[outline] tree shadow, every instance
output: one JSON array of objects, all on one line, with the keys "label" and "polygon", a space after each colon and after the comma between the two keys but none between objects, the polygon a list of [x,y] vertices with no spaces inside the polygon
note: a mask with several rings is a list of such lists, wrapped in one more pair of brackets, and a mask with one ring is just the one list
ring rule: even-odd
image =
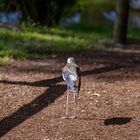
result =
[{"label": "tree shadow", "polygon": [[[16,81],[4,80],[0,80],[0,83],[6,84],[10,84],[25,85],[32,86],[41,87],[45,87],[49,86],[50,87],[55,85],[55,84],[60,82],[63,81],[62,76],[59,76],[54,78],[48,79],[47,79],[39,81],[32,82],[22,81]],[[92,70],[90,70],[82,71],[81,74],[83,76],[91,75],[94,74],[94,75],[107,72],[115,70],[122,68],[125,68],[134,67],[130,65],[131,66],[123,65],[118,65],[112,64],[114,65],[99,67],[101,68],[96,68]]]},{"label": "tree shadow", "polygon": [[65,92],[66,88],[66,86],[64,85],[55,85],[51,88],[48,88],[42,95],[36,98],[31,102],[25,105],[24,105],[17,110],[17,111],[6,117],[0,121],[0,137],[2,137],[4,135],[13,128],[15,127],[26,120],[27,119],[34,115],[53,102]]},{"label": "tree shadow", "polygon": [[[0,137],[4,136],[7,133],[13,128],[17,126],[24,121],[34,115],[53,102],[59,97],[66,91],[66,86],[58,83],[62,81],[62,76],[59,76],[51,79],[47,79],[39,81],[32,82],[22,81],[16,81],[0,80],[0,83],[9,84],[26,85],[31,86],[44,87],[48,87],[48,89],[38,97],[33,100],[33,101],[21,107],[16,111],[11,114],[12,115],[7,116],[0,121]],[[98,74],[114,70],[121,68],[124,68],[134,66],[132,65],[125,65],[115,64],[111,64],[106,66],[104,66],[100,68],[96,68],[91,70],[84,71],[81,73],[82,75],[83,76],[95,74]],[[118,124],[123,124],[127,123],[131,121],[131,118],[113,118],[111,119],[106,119],[104,123],[105,125]]]},{"label": "tree shadow", "polygon": [[84,76],[88,75],[97,74],[108,72],[114,70],[124,67],[125,66],[114,65],[110,65],[112,66],[105,66],[98,68],[96,68],[92,70],[83,71],[82,74]]},{"label": "tree shadow", "polygon": [[114,118],[107,119],[104,121],[104,125],[123,125],[128,123],[133,119],[130,117],[112,117]]},{"label": "tree shadow", "polygon": [[55,84],[61,82],[63,80],[61,76],[59,76],[54,78],[48,79],[47,79],[39,81],[32,82],[22,81],[14,81],[4,80],[0,80],[0,83],[6,84],[10,84],[25,85],[31,86],[42,87],[48,87],[46,86],[51,87],[55,85]]},{"label": "tree shadow", "polygon": [[[7,133],[13,128],[17,126],[21,123],[23,122],[30,117],[34,115],[53,102],[59,97],[66,91],[66,86],[61,84],[56,84],[62,81],[62,76],[59,76],[55,78],[38,81],[33,82],[21,81],[15,81],[1,80],[0,83],[9,84],[25,85],[32,86],[45,87],[49,87],[47,90],[38,97],[36,98],[31,102],[21,107],[15,112],[8,116],[7,116],[0,121],[0,137],[1,137]],[[99,68],[94,70],[88,71],[86,71],[82,72],[83,77],[84,76],[92,74],[96,74],[113,70],[118,67],[113,68],[111,67],[102,67],[104,68]]]}]

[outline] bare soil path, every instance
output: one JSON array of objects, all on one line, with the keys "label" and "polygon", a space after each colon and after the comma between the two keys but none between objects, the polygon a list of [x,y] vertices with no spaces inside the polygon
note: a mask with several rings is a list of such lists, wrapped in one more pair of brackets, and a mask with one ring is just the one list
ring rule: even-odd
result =
[{"label": "bare soil path", "polygon": [[[58,56],[57,57],[43,60],[30,60],[21,62],[17,62],[5,68],[1,68],[0,73],[0,140],[140,140],[140,50],[109,49],[104,51],[93,50],[75,55],[73,55],[76,59],[82,71],[82,85],[78,100],[77,112],[78,117],[75,119],[67,119],[61,120],[60,118],[65,114],[66,92],[66,87],[65,83],[62,79],[61,72],[62,67],[64,66],[68,55]],[[73,111],[71,106],[71,112]]]}]

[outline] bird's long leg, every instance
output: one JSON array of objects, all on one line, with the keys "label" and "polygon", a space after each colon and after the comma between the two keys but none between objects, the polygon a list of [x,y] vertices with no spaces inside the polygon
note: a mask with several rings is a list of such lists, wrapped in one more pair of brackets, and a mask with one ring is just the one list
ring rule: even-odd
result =
[{"label": "bird's long leg", "polygon": [[[77,106],[77,102],[78,90],[77,85],[76,86],[76,90],[75,88],[76,92],[73,94],[74,100],[74,113],[73,117],[70,118],[76,118]],[[78,83],[74,83],[76,84]]]},{"label": "bird's long leg", "polygon": [[74,100],[74,114],[71,118],[70,116],[71,119],[76,118],[76,98],[77,98],[75,94],[73,94]]},{"label": "bird's long leg", "polygon": [[67,115],[63,117],[60,119],[64,119],[68,118],[68,109],[69,105],[68,107],[69,103],[68,104],[69,100],[69,89],[67,85],[67,92],[66,90],[67,94],[66,107],[66,114],[64,115]]},{"label": "bird's long leg", "polygon": [[67,96],[66,109],[66,117],[68,117],[68,113],[69,103],[69,89],[67,85]]},{"label": "bird's long leg", "polygon": [[76,95],[74,93],[74,116],[73,116],[75,119],[76,115]]}]

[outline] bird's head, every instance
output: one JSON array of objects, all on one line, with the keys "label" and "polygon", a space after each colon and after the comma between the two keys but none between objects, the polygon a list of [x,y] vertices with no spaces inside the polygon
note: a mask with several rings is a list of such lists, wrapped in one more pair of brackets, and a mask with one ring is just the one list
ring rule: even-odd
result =
[{"label": "bird's head", "polygon": [[69,57],[67,60],[67,63],[75,63],[75,61],[73,57]]}]

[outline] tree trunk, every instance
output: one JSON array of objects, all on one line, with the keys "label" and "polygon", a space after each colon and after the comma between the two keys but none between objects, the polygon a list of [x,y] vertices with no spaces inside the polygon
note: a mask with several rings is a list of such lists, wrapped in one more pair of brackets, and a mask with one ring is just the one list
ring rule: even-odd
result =
[{"label": "tree trunk", "polygon": [[128,23],[129,11],[129,0],[117,0],[116,6],[117,16],[115,23],[114,30],[114,42],[117,43],[124,44],[126,43],[127,35],[127,27]]}]

